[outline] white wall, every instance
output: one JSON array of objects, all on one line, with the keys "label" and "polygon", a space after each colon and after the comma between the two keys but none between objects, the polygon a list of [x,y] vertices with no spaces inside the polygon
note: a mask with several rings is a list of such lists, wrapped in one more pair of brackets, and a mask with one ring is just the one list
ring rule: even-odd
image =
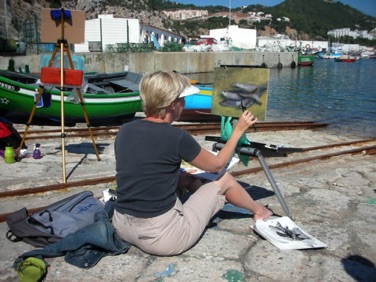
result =
[{"label": "white wall", "polygon": [[[124,43],[128,43],[127,38],[127,25],[129,30],[129,43],[140,43],[140,24],[138,19],[133,19],[113,18],[113,15],[100,15],[98,19],[86,20],[85,23],[85,42],[82,44],[75,44],[75,52],[89,52],[89,42],[94,41],[102,41],[102,50],[106,51],[106,45],[109,44]],[[102,32],[100,31],[102,26]]]}]

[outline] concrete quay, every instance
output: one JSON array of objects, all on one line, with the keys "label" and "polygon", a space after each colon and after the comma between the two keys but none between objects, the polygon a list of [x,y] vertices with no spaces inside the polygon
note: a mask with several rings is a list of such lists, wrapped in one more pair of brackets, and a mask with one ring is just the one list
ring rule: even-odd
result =
[{"label": "concrete quay", "polygon": [[[264,282],[287,281],[376,281],[376,253],[374,249],[376,242],[376,182],[375,155],[345,155],[277,169],[271,171],[290,209],[294,221],[303,229],[327,245],[326,249],[296,250],[282,251],[256,234],[250,232],[249,227],[253,222],[251,215],[228,205],[213,220],[199,242],[192,248],[179,256],[165,257],[150,256],[132,246],[127,254],[104,258],[92,269],[80,269],[65,262],[63,257],[47,259],[50,265],[45,281],[211,281],[257,281]],[[40,140],[43,159],[26,158],[10,166],[0,162],[0,192],[43,185],[61,183],[61,156],[60,139],[52,140]],[[66,164],[70,182],[86,179],[113,176],[115,172],[114,165],[113,137],[97,138],[96,142],[101,148],[101,161],[97,162],[90,139],[67,139]],[[318,130],[301,130],[251,133],[248,139],[258,142],[289,145],[303,148],[362,139],[344,136],[322,129]],[[17,199],[1,198],[0,213],[15,211],[23,207],[39,207],[83,190],[91,190],[99,197],[104,189],[114,186],[115,182],[84,187],[75,187],[59,192],[51,192],[35,195],[18,197]],[[0,269],[0,281],[17,281],[17,274],[12,267],[15,257],[34,248],[24,242],[12,243],[5,236],[8,227],[6,223],[0,223],[0,244],[1,248]],[[258,203],[267,204],[277,213],[283,214],[283,210],[263,172],[238,177],[238,180]],[[293,153],[284,158],[266,158],[268,164],[290,161],[303,153]],[[210,150],[212,142],[204,141],[204,136],[196,136],[197,140]],[[254,167],[260,164],[252,158],[247,166]],[[240,163],[235,169],[244,168]],[[33,144],[26,142],[31,150]]]},{"label": "concrete quay", "polygon": [[[72,53],[71,55],[82,55],[84,59],[85,72],[94,72],[105,73],[122,72],[127,65],[130,71],[144,73],[153,72],[159,70],[171,71],[174,70],[183,73],[200,73],[213,72],[214,68],[223,65],[253,65],[260,66],[263,62],[270,68],[276,68],[280,62],[284,68],[290,68],[292,61],[298,62],[298,52],[265,52],[243,51],[233,51],[231,52],[161,52],[139,53],[88,53],[76,54]],[[42,54],[37,55],[17,56],[4,56],[0,57],[0,69],[7,69],[10,59],[14,60],[16,71],[19,68],[25,69],[25,65],[29,65],[30,72],[40,73],[40,63]]]}]

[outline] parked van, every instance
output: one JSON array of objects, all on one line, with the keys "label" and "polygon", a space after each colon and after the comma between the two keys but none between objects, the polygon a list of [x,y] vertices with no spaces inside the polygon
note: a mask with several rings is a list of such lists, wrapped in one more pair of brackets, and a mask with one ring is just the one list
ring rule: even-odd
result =
[{"label": "parked van", "polygon": [[214,38],[209,37],[205,38],[201,38],[197,40],[196,45],[200,45],[202,44],[209,45],[218,44],[218,41]]}]

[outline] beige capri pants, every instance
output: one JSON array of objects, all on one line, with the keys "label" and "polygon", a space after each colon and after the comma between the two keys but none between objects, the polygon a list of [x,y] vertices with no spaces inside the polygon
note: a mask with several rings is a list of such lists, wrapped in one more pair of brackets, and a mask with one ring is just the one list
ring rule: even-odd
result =
[{"label": "beige capri pants", "polygon": [[177,199],[175,206],[167,212],[159,216],[148,218],[140,218],[120,213],[115,211],[112,222],[117,234],[123,239],[147,253],[155,255],[166,256],[179,254],[187,250],[195,244],[202,234],[209,221],[224,205],[226,200],[224,195],[220,195],[220,188],[215,183],[211,182],[202,186],[193,194],[189,198],[183,205],[179,199]]}]

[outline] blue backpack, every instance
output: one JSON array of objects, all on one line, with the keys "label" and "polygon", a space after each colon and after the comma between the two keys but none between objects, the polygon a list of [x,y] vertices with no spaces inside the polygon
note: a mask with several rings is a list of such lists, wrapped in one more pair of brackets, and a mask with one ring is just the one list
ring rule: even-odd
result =
[{"label": "blue backpack", "polygon": [[6,235],[8,239],[14,242],[23,241],[37,247],[43,247],[47,245],[58,241],[67,235],[73,233],[82,228],[90,224],[94,223],[94,216],[97,211],[104,208],[104,204],[100,201],[96,199],[91,191],[84,191],[66,198],[41,209],[30,216],[26,207],[12,213],[6,217],[6,221],[10,229]]}]

